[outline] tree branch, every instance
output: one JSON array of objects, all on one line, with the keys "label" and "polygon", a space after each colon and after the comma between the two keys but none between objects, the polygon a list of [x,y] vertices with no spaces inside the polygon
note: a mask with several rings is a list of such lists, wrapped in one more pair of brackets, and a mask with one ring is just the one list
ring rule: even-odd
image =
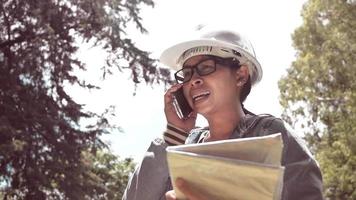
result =
[{"label": "tree branch", "polygon": [[8,40],[10,40],[11,34],[11,27],[9,22],[8,17],[5,12],[4,6],[5,5],[1,4],[1,8],[3,13],[4,20],[6,24],[7,30]]},{"label": "tree branch", "polygon": [[25,38],[22,34],[22,36],[20,36],[14,39],[15,40],[10,40],[0,43],[0,49],[2,49],[13,45],[17,43],[21,43],[21,42],[25,41],[26,37]]}]

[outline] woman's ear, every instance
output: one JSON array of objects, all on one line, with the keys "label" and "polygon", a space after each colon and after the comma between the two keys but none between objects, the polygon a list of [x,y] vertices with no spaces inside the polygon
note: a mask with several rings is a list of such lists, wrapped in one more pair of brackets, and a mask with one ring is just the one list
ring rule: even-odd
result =
[{"label": "woman's ear", "polygon": [[249,75],[249,71],[247,66],[246,65],[242,65],[237,71],[236,69],[236,80],[237,86],[241,87],[242,86],[247,82]]}]

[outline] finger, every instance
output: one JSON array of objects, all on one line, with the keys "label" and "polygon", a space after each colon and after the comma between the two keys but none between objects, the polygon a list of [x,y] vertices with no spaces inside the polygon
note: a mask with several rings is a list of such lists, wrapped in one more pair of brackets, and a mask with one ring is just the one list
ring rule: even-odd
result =
[{"label": "finger", "polygon": [[174,190],[169,190],[171,191],[166,192],[165,196],[166,200],[176,200],[176,196]]},{"label": "finger", "polygon": [[181,84],[176,84],[170,87],[166,92],[167,94],[167,92],[170,93],[174,92],[183,86],[183,84],[179,83]]},{"label": "finger", "polygon": [[203,200],[205,199],[203,195],[198,193],[197,191],[193,190],[191,186],[189,186],[189,185],[186,181],[181,178],[177,178],[176,183],[177,186],[182,193],[190,200]]},{"label": "finger", "polygon": [[192,119],[196,119],[197,117],[197,112],[193,110],[189,115],[189,118]]},{"label": "finger", "polygon": [[171,104],[173,101],[173,93],[175,92],[182,87],[183,84],[177,84],[173,86],[167,90],[164,96],[164,100],[165,104]]}]

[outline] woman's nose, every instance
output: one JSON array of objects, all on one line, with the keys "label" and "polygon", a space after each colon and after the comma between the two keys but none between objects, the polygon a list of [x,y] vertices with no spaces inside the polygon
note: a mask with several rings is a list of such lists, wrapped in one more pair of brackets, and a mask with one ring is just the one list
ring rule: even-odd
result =
[{"label": "woman's nose", "polygon": [[195,72],[192,77],[191,80],[191,85],[194,86],[201,85],[203,82],[202,78],[200,77],[202,76],[200,76]]}]

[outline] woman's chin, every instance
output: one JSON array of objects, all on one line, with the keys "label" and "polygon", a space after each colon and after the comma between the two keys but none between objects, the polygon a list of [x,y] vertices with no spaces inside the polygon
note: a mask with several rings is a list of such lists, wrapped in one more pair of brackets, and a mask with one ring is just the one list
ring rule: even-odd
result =
[{"label": "woman's chin", "polygon": [[197,105],[194,106],[194,110],[201,115],[205,117],[206,117],[214,111],[214,107],[213,104],[209,103],[211,104],[207,103],[206,105],[201,105],[203,104]]}]

